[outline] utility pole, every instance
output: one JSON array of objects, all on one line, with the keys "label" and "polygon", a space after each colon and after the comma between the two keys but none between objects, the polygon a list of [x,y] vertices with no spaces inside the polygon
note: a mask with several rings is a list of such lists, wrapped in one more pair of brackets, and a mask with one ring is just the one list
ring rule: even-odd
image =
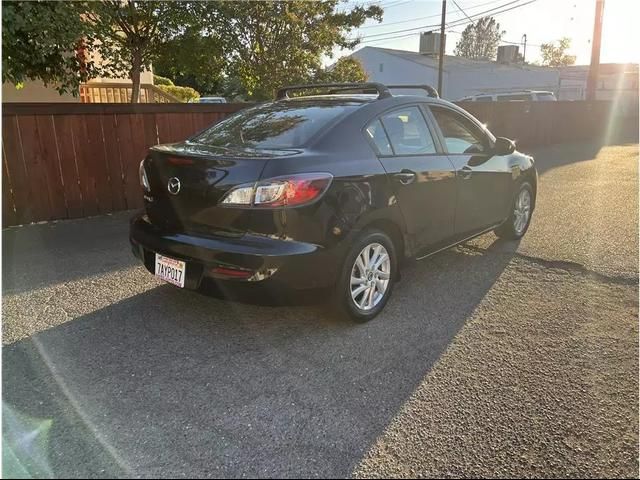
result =
[{"label": "utility pole", "polygon": [[586,99],[590,101],[595,100],[599,69],[602,31],[602,24],[604,5],[604,0],[596,0],[594,27],[592,42],[592,47],[591,60],[588,79],[587,82],[587,92]]},{"label": "utility pole", "polygon": [[442,0],[442,9],[441,24],[439,52],[439,59],[438,82],[438,93],[442,98],[443,92],[443,65],[445,50],[445,30],[446,8],[446,0]]},{"label": "utility pole", "polygon": [[526,62],[526,51],[527,37],[526,33],[524,33],[521,40],[523,40],[523,64],[527,63]]}]

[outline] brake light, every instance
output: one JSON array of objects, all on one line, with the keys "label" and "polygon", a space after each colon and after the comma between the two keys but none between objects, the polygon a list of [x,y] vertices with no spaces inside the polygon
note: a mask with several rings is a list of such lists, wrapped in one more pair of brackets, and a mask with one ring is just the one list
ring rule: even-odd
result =
[{"label": "brake light", "polygon": [[224,206],[252,206],[258,208],[269,208],[305,205],[319,198],[330,186],[333,176],[327,173],[308,173],[296,175],[277,177],[260,181],[254,184],[239,185],[228,192],[219,203]]}]

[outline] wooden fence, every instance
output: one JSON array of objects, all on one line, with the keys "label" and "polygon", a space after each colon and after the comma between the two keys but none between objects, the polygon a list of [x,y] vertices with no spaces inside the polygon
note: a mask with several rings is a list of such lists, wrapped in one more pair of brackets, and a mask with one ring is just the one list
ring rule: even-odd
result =
[{"label": "wooden fence", "polygon": [[481,121],[497,136],[502,136],[515,140],[519,147],[533,147],[559,143],[580,141],[594,139],[602,135],[606,130],[606,126],[610,120],[611,102],[597,101],[593,102],[579,101],[564,101],[560,102],[464,102],[459,104]]},{"label": "wooden fence", "polygon": [[[142,199],[138,176],[138,165],[149,147],[156,144],[180,141],[249,104],[4,104],[2,129],[3,149],[3,226],[49,220],[82,217],[141,207]],[[475,103],[463,104],[497,135],[513,138],[526,147],[594,138],[602,132],[609,117],[610,104],[606,102]]]},{"label": "wooden fence", "polygon": [[4,104],[2,128],[3,150],[3,226],[28,223],[36,221],[82,217],[141,207],[142,199],[138,175],[138,165],[151,145],[181,140],[234,112],[247,105],[245,104],[25,104]]}]

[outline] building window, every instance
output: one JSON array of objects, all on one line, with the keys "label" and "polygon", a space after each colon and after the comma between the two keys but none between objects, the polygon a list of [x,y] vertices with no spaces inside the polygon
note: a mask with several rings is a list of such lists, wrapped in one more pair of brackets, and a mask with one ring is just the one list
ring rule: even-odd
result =
[{"label": "building window", "polygon": [[379,72],[383,72],[384,68],[384,64],[382,63],[380,63],[379,66]]}]

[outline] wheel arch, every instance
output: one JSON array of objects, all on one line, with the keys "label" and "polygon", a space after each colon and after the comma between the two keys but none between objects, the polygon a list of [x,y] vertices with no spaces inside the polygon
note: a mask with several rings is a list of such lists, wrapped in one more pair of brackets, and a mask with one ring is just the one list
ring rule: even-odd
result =
[{"label": "wheel arch", "polygon": [[400,264],[405,257],[406,253],[406,239],[401,227],[397,223],[390,219],[384,218],[379,218],[370,221],[364,225],[361,230],[372,229],[377,229],[382,231],[388,235],[393,242],[396,249],[396,254]]}]

